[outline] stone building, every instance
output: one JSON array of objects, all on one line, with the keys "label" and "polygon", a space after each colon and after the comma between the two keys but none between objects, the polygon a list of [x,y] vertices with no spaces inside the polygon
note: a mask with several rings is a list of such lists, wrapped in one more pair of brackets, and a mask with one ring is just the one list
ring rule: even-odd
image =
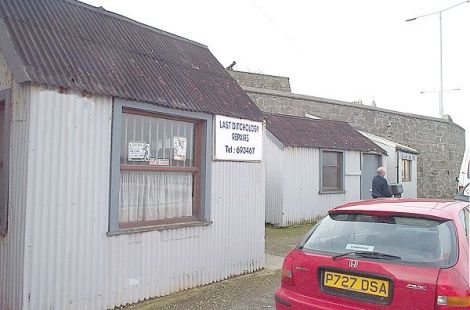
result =
[{"label": "stone building", "polygon": [[266,112],[287,114],[301,116],[310,115],[320,118],[345,121],[357,129],[406,145],[419,151],[417,172],[418,176],[418,197],[452,198],[455,193],[456,189],[456,178],[459,174],[460,165],[463,157],[465,145],[465,130],[448,117],[443,119],[394,111],[358,103],[335,100],[291,93],[289,78],[276,76],[235,71],[229,71],[256,104]]}]

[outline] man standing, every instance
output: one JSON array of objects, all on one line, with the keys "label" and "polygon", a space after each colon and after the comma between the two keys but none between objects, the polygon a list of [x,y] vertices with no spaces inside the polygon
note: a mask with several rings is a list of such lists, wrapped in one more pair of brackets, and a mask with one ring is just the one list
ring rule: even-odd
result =
[{"label": "man standing", "polygon": [[375,198],[386,197],[392,197],[392,195],[390,192],[387,180],[385,179],[386,169],[383,167],[379,167],[377,170],[377,175],[373,178],[372,183],[372,196],[375,200]]}]

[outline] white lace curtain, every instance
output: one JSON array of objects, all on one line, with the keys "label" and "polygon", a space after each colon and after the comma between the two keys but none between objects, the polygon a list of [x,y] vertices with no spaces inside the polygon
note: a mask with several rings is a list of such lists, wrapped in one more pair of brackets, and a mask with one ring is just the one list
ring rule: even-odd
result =
[{"label": "white lace curtain", "polygon": [[177,172],[123,172],[122,170],[121,175],[119,216],[120,222],[129,222],[159,220],[187,216],[192,216],[192,197],[193,177],[191,173]]}]

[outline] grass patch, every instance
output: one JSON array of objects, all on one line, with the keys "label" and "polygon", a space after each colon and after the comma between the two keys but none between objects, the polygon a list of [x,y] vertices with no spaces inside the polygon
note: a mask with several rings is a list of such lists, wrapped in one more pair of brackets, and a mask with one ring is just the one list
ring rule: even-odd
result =
[{"label": "grass patch", "polygon": [[265,225],[265,239],[266,253],[273,255],[280,256],[285,256],[302,238],[310,229],[314,224],[311,223],[307,224],[301,224],[285,227],[279,227],[271,225]]}]

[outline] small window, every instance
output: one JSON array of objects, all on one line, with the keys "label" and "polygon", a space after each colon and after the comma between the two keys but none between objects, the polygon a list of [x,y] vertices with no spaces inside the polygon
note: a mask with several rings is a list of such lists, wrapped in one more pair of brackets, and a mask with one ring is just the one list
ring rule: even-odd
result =
[{"label": "small window", "polygon": [[411,172],[412,162],[411,160],[403,159],[402,160],[402,182],[411,182]]},{"label": "small window", "polygon": [[344,181],[343,160],[344,152],[330,151],[322,151],[321,153],[322,157],[321,162],[322,162],[321,183],[321,192],[329,192],[344,191]]},{"label": "small window", "polygon": [[122,119],[120,138],[120,170],[119,193],[119,219],[118,228],[123,229],[135,227],[176,223],[199,220],[201,216],[200,208],[201,142],[202,121],[124,109],[121,115]]}]

